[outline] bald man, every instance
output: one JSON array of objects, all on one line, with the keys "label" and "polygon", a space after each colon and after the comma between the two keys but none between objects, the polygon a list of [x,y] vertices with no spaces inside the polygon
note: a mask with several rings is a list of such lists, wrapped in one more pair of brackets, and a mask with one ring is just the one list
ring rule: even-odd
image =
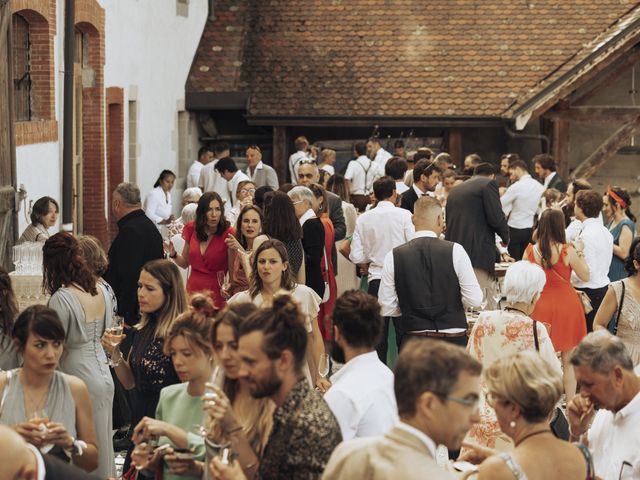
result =
[{"label": "bald man", "polygon": [[468,255],[460,244],[439,239],[443,229],[442,207],[436,199],[426,196],[418,199],[414,206],[413,222],[416,232],[412,240],[394,249],[385,256],[378,299],[382,307],[382,315],[394,317],[399,349],[410,337],[430,337],[463,346],[467,344],[467,324],[464,307],[476,307],[480,305],[483,296]]},{"label": "bald man", "polygon": [[47,455],[42,455],[38,449],[25,441],[23,437],[7,426],[0,425],[0,479],[9,480],[98,480],[98,477],[87,473],[74,466]]}]

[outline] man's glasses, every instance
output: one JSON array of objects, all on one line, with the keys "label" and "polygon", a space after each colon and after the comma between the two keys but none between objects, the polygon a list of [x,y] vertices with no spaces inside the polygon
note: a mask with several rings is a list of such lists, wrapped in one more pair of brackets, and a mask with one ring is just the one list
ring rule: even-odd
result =
[{"label": "man's glasses", "polygon": [[479,402],[479,398],[473,397],[475,398],[462,398],[454,396],[448,395],[441,398],[448,401],[452,401],[466,407],[474,408],[474,409],[478,406]]},{"label": "man's glasses", "polygon": [[299,162],[300,165],[305,164],[311,164],[315,165],[316,163],[316,161],[312,159],[304,159]]}]

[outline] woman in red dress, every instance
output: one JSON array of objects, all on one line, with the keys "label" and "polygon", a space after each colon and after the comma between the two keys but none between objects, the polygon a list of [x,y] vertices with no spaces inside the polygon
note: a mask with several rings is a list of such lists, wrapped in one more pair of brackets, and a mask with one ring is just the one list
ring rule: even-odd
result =
[{"label": "woman in red dress", "polygon": [[541,215],[538,226],[538,240],[535,246],[530,244],[525,251],[524,258],[542,266],[546,275],[546,282],[540,297],[531,315],[533,319],[550,325],[550,336],[555,349],[560,352],[564,371],[564,386],[567,402],[575,395],[576,387],[575,375],[569,361],[569,353],[581,340],[586,334],[586,324],[583,307],[580,298],[570,282],[572,271],[583,281],[589,280],[589,269],[583,257],[582,249],[566,243],[563,213],[557,209],[548,209]]},{"label": "woman in red dress", "polygon": [[207,192],[200,198],[196,211],[196,220],[185,225],[182,233],[185,243],[182,253],[178,255],[171,241],[165,244],[169,257],[174,260],[177,265],[183,268],[191,267],[186,287],[187,293],[202,292],[209,292],[217,309],[223,309],[226,303],[220,292],[224,277],[227,273],[229,265],[228,250],[225,240],[228,236],[234,234],[234,230],[225,218],[224,211],[224,205],[219,195],[215,192]]}]

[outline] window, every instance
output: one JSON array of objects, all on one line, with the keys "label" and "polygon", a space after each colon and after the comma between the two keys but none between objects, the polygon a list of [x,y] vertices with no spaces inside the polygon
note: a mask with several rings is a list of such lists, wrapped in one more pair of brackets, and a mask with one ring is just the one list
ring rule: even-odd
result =
[{"label": "window", "polygon": [[137,101],[128,101],[129,111],[128,127],[129,147],[129,182],[133,183],[137,183],[137,161],[138,157],[137,130]]},{"label": "window", "polygon": [[14,109],[15,121],[19,122],[32,120],[31,81],[31,48],[29,30],[29,24],[20,14],[14,14],[12,19],[13,21],[13,66],[14,88]]},{"label": "window", "polygon": [[188,17],[188,14],[189,0],[177,0],[176,7],[176,13],[179,17],[180,16]]}]

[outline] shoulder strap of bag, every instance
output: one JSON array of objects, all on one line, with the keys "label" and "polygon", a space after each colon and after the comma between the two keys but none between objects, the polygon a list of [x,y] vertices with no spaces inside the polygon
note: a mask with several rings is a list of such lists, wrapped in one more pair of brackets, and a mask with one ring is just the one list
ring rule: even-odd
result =
[{"label": "shoulder strap of bag", "polygon": [[2,396],[0,400],[0,415],[2,414],[7,395],[8,395],[10,384],[12,378],[13,370],[8,370],[6,373],[6,382],[2,392]]},{"label": "shoulder strap of bag", "polygon": [[535,347],[536,351],[540,351],[538,335],[537,328],[537,323],[539,323],[535,320],[533,320],[533,334]]},{"label": "shoulder strap of bag", "polygon": [[573,444],[581,451],[587,465],[587,474],[585,480],[595,480],[595,470],[593,462],[593,458],[590,451],[587,446],[581,443],[577,442]]},{"label": "shoulder strap of bag", "polygon": [[624,280],[621,281],[622,289],[621,296],[615,320],[615,323],[613,329],[613,335],[617,335],[618,326],[621,313],[625,297],[625,291],[626,289]]}]

